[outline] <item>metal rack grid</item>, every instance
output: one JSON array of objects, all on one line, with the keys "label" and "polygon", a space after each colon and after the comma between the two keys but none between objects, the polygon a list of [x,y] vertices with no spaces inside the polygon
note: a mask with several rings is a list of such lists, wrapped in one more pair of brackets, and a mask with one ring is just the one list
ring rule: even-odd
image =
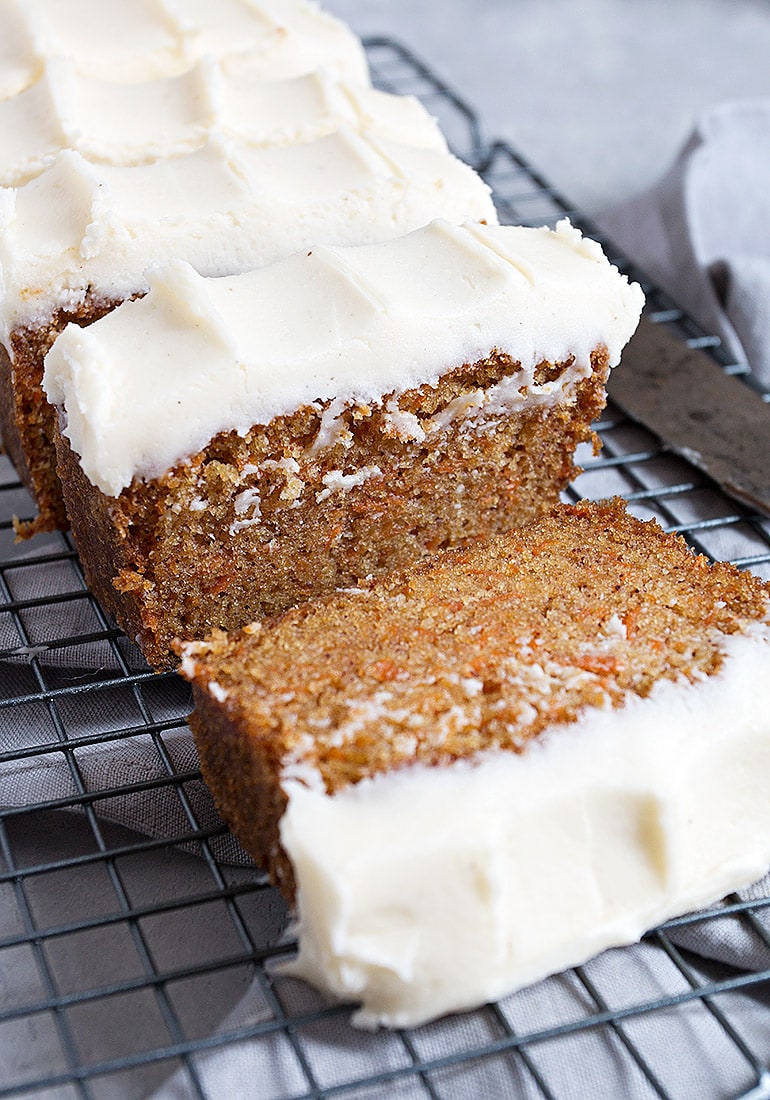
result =
[{"label": "metal rack grid", "polygon": [[[721,1096],[768,1097],[770,939],[764,918],[770,897],[732,897],[712,910],[666,923],[635,948],[614,952],[495,1005],[411,1031],[362,1035],[349,1026],[350,1007],[330,1004],[275,971],[293,949],[285,908],[277,895],[247,863],[212,810],[186,732],[187,690],[177,676],[154,676],[88,593],[68,535],[39,536],[28,544],[15,544],[10,517],[31,512],[30,502],[6,459],[0,461],[0,1053],[0,1097],[144,1097],[171,1080],[162,1096],[354,1097],[703,1097],[718,1077]],[[686,463],[664,454],[654,438],[610,406],[599,427],[605,448],[598,459],[589,455],[570,497],[623,494],[636,512],[683,533],[697,549],[770,575],[770,522],[733,503]],[[375,80],[383,89],[417,94],[439,117],[456,150],[487,174],[505,221],[550,223],[564,214],[583,219],[508,145],[485,146],[475,114],[404,47],[382,38],[367,43]],[[688,952],[686,933],[726,920],[753,943],[759,969],[746,971]],[[731,373],[742,373],[675,305],[647,284],[652,317],[714,353]],[[222,1057],[239,1068],[222,1093]],[[688,1059],[699,1067],[683,1086],[679,1067]]]}]

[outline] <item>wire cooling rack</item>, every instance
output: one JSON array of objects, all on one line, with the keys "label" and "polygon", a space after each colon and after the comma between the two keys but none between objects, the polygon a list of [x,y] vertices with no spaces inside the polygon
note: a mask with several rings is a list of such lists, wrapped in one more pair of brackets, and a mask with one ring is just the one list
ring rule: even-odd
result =
[{"label": "wire cooling rack", "polygon": [[[92,1098],[158,1095],[215,1099],[228,1097],[543,1097],[555,1100],[608,1097],[770,1097],[768,984],[770,980],[770,941],[764,919],[770,897],[735,895],[711,911],[669,922],[634,948],[613,952],[501,1003],[408,1032],[362,1034],[349,1027],[350,1007],[330,1004],[276,970],[293,948],[287,914],[279,897],[244,860],[210,806],[185,729],[188,692],[177,676],[154,676],[88,593],[70,537],[57,534],[15,544],[11,519],[31,514],[31,505],[7,459],[0,463],[0,1097]],[[587,456],[571,497],[622,494],[637,513],[683,533],[696,549],[770,575],[770,522],[731,502],[687,463],[664,453],[652,435],[610,406],[599,428],[604,447],[601,457]],[[481,169],[494,188],[503,221],[550,224],[566,213],[582,225],[584,220],[508,144],[485,145],[477,118],[458,96],[401,45],[379,38],[367,43],[375,81],[386,90],[417,94],[440,119],[457,153]],[[665,296],[632,271],[645,285],[651,316],[697,346],[708,347],[730,373],[742,371]],[[697,935],[718,924],[729,940],[750,944],[753,971],[690,951]]]}]

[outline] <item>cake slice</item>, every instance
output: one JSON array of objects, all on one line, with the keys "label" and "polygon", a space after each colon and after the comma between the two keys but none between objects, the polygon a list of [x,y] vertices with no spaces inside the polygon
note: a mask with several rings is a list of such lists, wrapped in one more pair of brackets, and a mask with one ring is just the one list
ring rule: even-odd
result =
[{"label": "cake slice", "polygon": [[39,516],[22,534],[67,526],[55,464],[52,412],[40,388],[44,355],[66,323],[89,324],[125,300],[147,292],[147,268],[180,258],[209,276],[231,274],[266,265],[297,250],[325,243],[352,244],[380,241],[403,234],[439,216],[458,223],[467,219],[497,221],[488,187],[473,170],[448,153],[429,126],[429,146],[393,142],[365,129],[360,132],[344,127],[308,143],[265,148],[211,134],[197,150],[136,165],[94,164],[72,149],[59,152],[41,174],[18,188],[0,189],[0,403],[0,430],[14,464],[38,503]]},{"label": "cake slice", "polygon": [[413,1026],[445,1012],[473,1007],[613,946],[632,942],[656,922],[715,900],[762,875],[770,861],[770,586],[726,563],[710,564],[653,522],[640,523],[618,501],[557,508],[515,532],[440,555],[371,584],[310,602],[269,622],[183,646],[182,673],[193,683],[195,710],[191,720],[205,778],[224,819],[297,909],[300,954],[292,970],[335,996],[362,1002],[354,1021],[363,1025]]},{"label": "cake slice", "polygon": [[552,230],[438,222],[391,242],[350,248],[315,248],[258,271],[226,279],[204,279],[181,263],[152,275],[152,289],[144,299],[123,305],[85,330],[71,324],[58,338],[46,359],[45,390],[60,412],[59,467],[72,529],[91,589],[158,669],[172,663],[171,640],[200,638],[216,627],[230,630],[301,601],[425,556],[437,549],[515,526],[553,504],[574,472],[575,445],[592,437],[591,422],[604,405],[606,377],[638,322],[643,293],[609,264],[599,247],[565,222]]}]

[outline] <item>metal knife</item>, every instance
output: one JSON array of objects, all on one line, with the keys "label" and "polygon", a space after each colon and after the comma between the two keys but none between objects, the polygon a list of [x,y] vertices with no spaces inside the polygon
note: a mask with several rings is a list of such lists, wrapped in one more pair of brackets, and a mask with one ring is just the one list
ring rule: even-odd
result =
[{"label": "metal knife", "polygon": [[703,351],[691,348],[666,328],[643,317],[636,333],[624,351],[621,366],[613,371],[608,386],[608,395],[628,415],[656,434],[667,449],[682,456],[717,482],[726,493],[770,516],[770,405],[764,403],[760,395],[728,374]]}]

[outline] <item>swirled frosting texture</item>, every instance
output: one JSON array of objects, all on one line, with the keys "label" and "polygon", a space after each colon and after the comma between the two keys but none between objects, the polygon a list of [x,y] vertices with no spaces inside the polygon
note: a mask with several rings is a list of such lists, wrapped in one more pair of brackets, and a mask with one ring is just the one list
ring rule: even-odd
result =
[{"label": "swirled frosting texture", "polygon": [[282,79],[311,71],[322,65],[352,80],[367,82],[368,69],[361,43],[344,24],[306,0],[165,0],[0,0],[0,99],[13,96],[37,80],[47,60],[58,57],[71,58],[78,73],[98,80],[135,82],[182,74],[206,55],[220,58],[228,71],[246,73],[262,79]]},{"label": "swirled frosting texture", "polygon": [[89,294],[119,300],[148,289],[146,271],[149,267],[182,258],[204,275],[225,275],[267,265],[296,251],[326,243],[342,245],[382,241],[408,232],[438,217],[459,223],[467,219],[497,221],[488,187],[472,169],[441,148],[409,145],[345,127],[309,143],[265,148],[213,136],[195,151],[131,167],[91,163],[72,149],[60,152],[41,175],[19,188],[0,189],[0,335],[4,340],[13,328],[45,323],[57,308],[73,308]]},{"label": "swirled frosting texture", "polygon": [[62,149],[75,150],[91,161],[119,165],[143,164],[164,157],[192,152],[217,135],[257,146],[286,145],[309,142],[346,126],[358,132],[366,131],[390,141],[444,151],[446,146],[437,124],[414,97],[388,95],[368,85],[335,79],[326,69],[288,79],[269,81],[231,72],[223,64],[208,57],[180,75],[133,83],[99,80],[81,75],[72,59],[49,60],[40,78],[17,95],[0,102],[0,186],[18,187],[39,175]]}]

